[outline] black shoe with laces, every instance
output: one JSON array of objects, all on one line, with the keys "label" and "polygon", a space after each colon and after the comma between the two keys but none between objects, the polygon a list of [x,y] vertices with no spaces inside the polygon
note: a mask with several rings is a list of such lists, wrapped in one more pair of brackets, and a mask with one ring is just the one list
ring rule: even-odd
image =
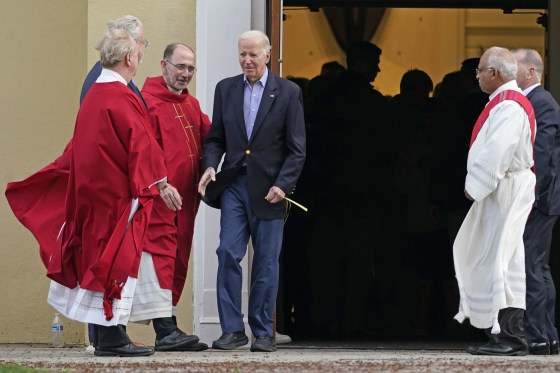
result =
[{"label": "black shoe with laces", "polygon": [[197,343],[200,339],[195,335],[188,335],[179,329],[177,328],[170,333],[164,337],[160,339],[156,339],[155,344],[155,351],[176,351],[180,348],[191,346]]},{"label": "black shoe with laces", "polygon": [[255,341],[251,346],[250,350],[253,352],[272,352],[277,350],[277,347],[271,337],[256,337]]},{"label": "black shoe with laces", "polygon": [[96,346],[94,353],[95,356],[116,356],[127,357],[146,356],[151,356],[155,351],[151,348],[143,346],[137,346],[132,343],[129,343],[121,346],[109,347]]},{"label": "black shoe with laces", "polygon": [[212,348],[216,349],[225,350],[231,350],[242,346],[248,343],[248,338],[242,330],[238,332],[228,333],[224,333],[219,339],[213,342]]}]

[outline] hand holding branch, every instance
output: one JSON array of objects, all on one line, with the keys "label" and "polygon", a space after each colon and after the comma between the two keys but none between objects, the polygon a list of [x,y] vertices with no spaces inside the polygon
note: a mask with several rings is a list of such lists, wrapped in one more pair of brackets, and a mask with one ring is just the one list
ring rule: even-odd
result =
[{"label": "hand holding branch", "polygon": [[272,186],[269,191],[266,197],[265,198],[268,202],[272,203],[276,203],[281,201],[285,198],[285,194],[279,187],[273,186]]}]

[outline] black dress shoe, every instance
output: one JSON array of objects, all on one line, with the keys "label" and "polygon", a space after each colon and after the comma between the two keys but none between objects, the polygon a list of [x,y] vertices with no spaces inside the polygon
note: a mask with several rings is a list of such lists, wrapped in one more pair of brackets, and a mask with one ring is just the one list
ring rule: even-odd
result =
[{"label": "black dress shoe", "polygon": [[256,337],[256,338],[255,342],[251,345],[250,350],[250,351],[255,352],[272,352],[277,350],[277,346],[274,343],[272,338],[270,337]]},{"label": "black dress shoe", "polygon": [[547,342],[540,342],[536,343],[534,342],[528,344],[529,354],[534,355],[548,355],[550,354],[550,350],[549,345]]},{"label": "black dress shoe", "polygon": [[470,354],[473,355],[480,355],[479,351],[478,353],[478,348],[476,347],[469,346],[466,351]]},{"label": "black dress shoe", "polygon": [[557,340],[553,340],[555,341],[550,341],[550,354],[553,355],[558,355],[559,353],[559,341]]},{"label": "black dress shoe", "polygon": [[192,352],[203,351],[208,349],[208,345],[206,343],[202,343],[200,342],[198,343],[193,344],[195,345],[180,347],[173,350],[174,351],[183,351]]},{"label": "black dress shoe", "polygon": [[482,346],[477,349],[478,354],[481,355],[509,356],[525,356],[529,353],[527,344],[523,346],[517,347],[513,347],[503,344],[487,344]]},{"label": "black dress shoe", "polygon": [[156,339],[155,344],[155,351],[175,351],[179,348],[184,347],[191,346],[195,344],[199,341],[198,337],[194,335],[188,335],[179,329],[176,329],[164,337],[160,339]]},{"label": "black dress shoe", "polygon": [[231,350],[242,346],[248,343],[248,338],[245,334],[243,330],[239,332],[229,333],[225,333],[217,340],[213,342],[212,347],[216,349],[225,350]]},{"label": "black dress shoe", "polygon": [[113,347],[106,347],[98,346],[95,348],[94,355],[97,356],[115,356],[128,357],[145,356],[149,356],[153,354],[154,350],[150,348],[143,346],[138,346],[131,343],[125,345]]}]

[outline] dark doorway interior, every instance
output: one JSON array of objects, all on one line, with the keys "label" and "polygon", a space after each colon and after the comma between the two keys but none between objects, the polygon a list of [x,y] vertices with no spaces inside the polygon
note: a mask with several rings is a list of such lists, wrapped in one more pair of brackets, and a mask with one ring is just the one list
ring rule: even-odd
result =
[{"label": "dark doorway interior", "polygon": [[[463,195],[466,158],[471,129],[476,119],[462,113],[469,104],[466,95],[450,100],[425,97],[417,101],[404,94],[390,98],[382,98],[383,102],[361,100],[368,92],[367,83],[358,94],[352,89],[341,94],[341,81],[338,77],[319,99],[310,105],[307,118],[308,132],[308,159],[294,197],[311,208],[307,213],[293,207],[286,223],[282,264],[282,288],[279,306],[279,329],[296,337],[341,340],[459,340],[477,338],[481,333],[455,322],[453,318],[458,306],[458,292],[453,270],[452,241],[460,224],[470,205]],[[474,110],[482,110],[487,96],[483,100]]]},{"label": "dark doorway interior", "polygon": [[[469,206],[463,199],[464,172],[470,132],[478,113],[464,107],[464,97],[453,97],[450,101],[431,100],[420,110],[410,112],[406,105],[388,104],[385,114],[375,113],[391,124],[390,129],[364,135],[371,139],[352,139],[372,146],[368,150],[371,156],[355,158],[352,141],[347,141],[344,132],[328,131],[322,124],[330,121],[336,128],[337,106],[330,101],[306,110],[308,126],[308,161],[293,198],[310,208],[309,213],[293,207],[286,222],[279,294],[277,306],[277,331],[290,335],[294,341],[477,341],[486,339],[482,331],[471,327],[467,322],[459,324],[453,318],[458,309],[459,297],[453,269],[452,242]],[[460,132],[426,131],[433,124],[434,128],[449,127],[450,121],[462,122]],[[553,268],[560,268],[560,257],[552,249],[551,266],[556,277],[560,276]],[[553,245],[560,248],[560,235],[555,233]],[[365,207],[369,214],[353,213]],[[424,192],[422,201],[416,197]],[[357,165],[361,172],[354,172]],[[432,219],[437,223],[427,224]]]}]

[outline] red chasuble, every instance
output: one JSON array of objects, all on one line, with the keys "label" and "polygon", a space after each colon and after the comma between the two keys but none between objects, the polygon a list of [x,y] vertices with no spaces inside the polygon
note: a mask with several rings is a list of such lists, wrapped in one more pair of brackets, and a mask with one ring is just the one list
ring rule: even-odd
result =
[{"label": "red chasuble", "polygon": [[[153,197],[158,194],[155,183],[166,176],[163,154],[152,133],[148,114],[144,105],[132,91],[120,82],[94,84],[82,104],[78,113],[72,144],[70,172],[66,197],[66,224],[57,241],[48,266],[48,277],[67,287],[74,288],[77,284],[84,289],[104,292],[104,310],[108,320],[112,317],[111,302],[113,298],[119,298],[121,289],[129,276],[137,277],[144,236],[151,213]],[[138,198],[140,207],[128,223],[133,198]]]},{"label": "red chasuble", "polygon": [[49,260],[58,234],[65,220],[65,204],[72,150],[72,141],[70,141],[62,155],[49,165],[22,181],[9,183],[6,190],[5,195],[16,218],[28,229],[33,233],[40,246],[40,256],[46,268],[48,268]]},{"label": "red chasuble", "polygon": [[161,287],[173,291],[173,306],[177,305],[185,283],[192,242],[195,218],[200,202],[197,188],[201,173],[202,147],[210,126],[210,121],[207,115],[202,112],[198,101],[185,90],[181,95],[170,92],[162,76],[147,79],[142,88],[142,94],[148,106],[155,135],[163,150],[167,169],[168,182],[175,187],[183,198],[182,210],[176,212],[170,211],[161,198],[155,198],[152,215],[146,237],[144,251],[151,253]]}]

